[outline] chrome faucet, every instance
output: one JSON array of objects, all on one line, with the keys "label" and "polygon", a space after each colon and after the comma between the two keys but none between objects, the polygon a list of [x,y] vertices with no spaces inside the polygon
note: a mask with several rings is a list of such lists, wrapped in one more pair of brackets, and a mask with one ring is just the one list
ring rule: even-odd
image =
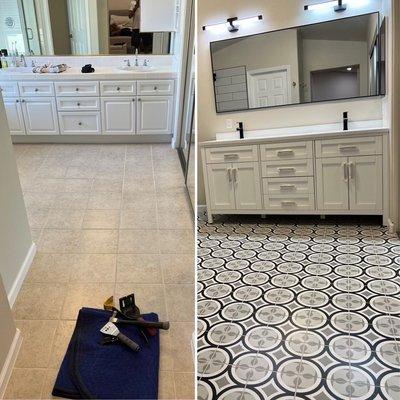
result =
[{"label": "chrome faucet", "polygon": [[146,59],[144,59],[143,66],[146,67],[150,66],[150,60]]},{"label": "chrome faucet", "polygon": [[135,67],[139,67],[138,53],[138,49],[136,49],[135,52]]},{"label": "chrome faucet", "polygon": [[125,59],[124,62],[126,67],[130,67],[131,65],[130,60],[129,59]]},{"label": "chrome faucet", "polygon": [[20,56],[20,66],[27,67],[27,65],[25,57],[22,53]]}]

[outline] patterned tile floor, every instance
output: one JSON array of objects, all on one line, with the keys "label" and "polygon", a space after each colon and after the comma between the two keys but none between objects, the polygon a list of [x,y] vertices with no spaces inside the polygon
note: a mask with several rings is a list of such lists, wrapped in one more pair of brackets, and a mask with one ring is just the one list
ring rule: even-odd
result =
[{"label": "patterned tile floor", "polygon": [[194,328],[194,254],[193,215],[185,193],[183,176],[177,152],[167,144],[143,145],[92,145],[37,144],[13,146],[33,239],[37,243],[38,251],[13,308],[14,316],[24,339],[17,361],[5,394],[4,399],[53,399],[51,393],[57,373],[73,331],[78,310],[83,306],[101,308],[105,299],[113,294],[117,298],[134,292],[142,312],[157,312],[160,318],[171,322],[171,330],[162,332],[160,338],[161,345],[159,399],[186,399],[194,397],[194,366],[191,345]]},{"label": "patterned tile floor", "polygon": [[360,400],[375,399],[400,400],[400,240],[370,220],[363,220],[362,224],[337,220],[323,221],[314,218],[263,220],[253,217],[222,217],[213,224],[209,224],[200,216],[198,243],[198,400],[223,399],[227,400],[296,399],[328,400],[333,399]]}]

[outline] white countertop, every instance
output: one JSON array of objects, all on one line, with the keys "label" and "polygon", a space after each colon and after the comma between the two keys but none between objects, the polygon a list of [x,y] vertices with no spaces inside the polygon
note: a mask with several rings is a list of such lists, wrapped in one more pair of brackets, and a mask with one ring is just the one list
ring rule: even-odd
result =
[{"label": "white countertop", "polygon": [[47,80],[51,81],[66,80],[126,80],[149,79],[175,79],[177,76],[177,71],[171,66],[167,66],[157,67],[153,70],[145,71],[126,71],[120,70],[116,67],[95,67],[95,73],[82,73],[80,68],[68,68],[67,71],[58,74],[54,73],[37,74],[32,72],[19,72],[14,69],[13,72],[7,72],[7,70],[0,70],[0,81],[20,81],[24,80],[28,81],[37,80]]},{"label": "white countertop", "polygon": [[307,140],[330,137],[343,137],[356,136],[368,134],[385,134],[389,133],[389,129],[383,125],[383,121],[359,121],[349,122],[349,130],[344,132],[341,123],[333,124],[313,125],[270,129],[264,130],[244,131],[245,138],[240,140],[238,132],[216,133],[216,140],[202,142],[198,145],[206,147],[213,146],[238,145],[264,143],[269,141],[273,142],[280,141],[287,139],[294,140]]}]

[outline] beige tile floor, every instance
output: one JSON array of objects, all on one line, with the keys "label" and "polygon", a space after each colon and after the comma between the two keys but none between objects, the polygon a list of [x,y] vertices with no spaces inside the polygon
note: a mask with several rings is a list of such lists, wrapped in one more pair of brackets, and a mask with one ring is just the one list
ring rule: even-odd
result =
[{"label": "beige tile floor", "polygon": [[22,331],[24,341],[5,395],[5,399],[51,399],[52,386],[73,330],[78,310],[83,306],[101,308],[104,300],[111,295],[118,297],[134,292],[142,312],[157,312],[161,319],[171,320],[171,330],[161,334],[160,387],[160,399],[194,399],[194,365],[190,342],[194,327],[194,245],[193,220],[184,187],[181,169],[177,153],[167,145],[14,145],[15,153],[32,233],[39,250],[13,309],[18,328]]}]

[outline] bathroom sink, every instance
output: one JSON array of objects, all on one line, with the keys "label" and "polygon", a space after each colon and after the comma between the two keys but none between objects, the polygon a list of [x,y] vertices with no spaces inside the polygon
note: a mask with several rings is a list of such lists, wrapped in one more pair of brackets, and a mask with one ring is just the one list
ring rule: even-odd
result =
[{"label": "bathroom sink", "polygon": [[155,69],[155,67],[151,66],[124,66],[116,68],[119,70],[130,72],[141,72],[154,71]]}]

